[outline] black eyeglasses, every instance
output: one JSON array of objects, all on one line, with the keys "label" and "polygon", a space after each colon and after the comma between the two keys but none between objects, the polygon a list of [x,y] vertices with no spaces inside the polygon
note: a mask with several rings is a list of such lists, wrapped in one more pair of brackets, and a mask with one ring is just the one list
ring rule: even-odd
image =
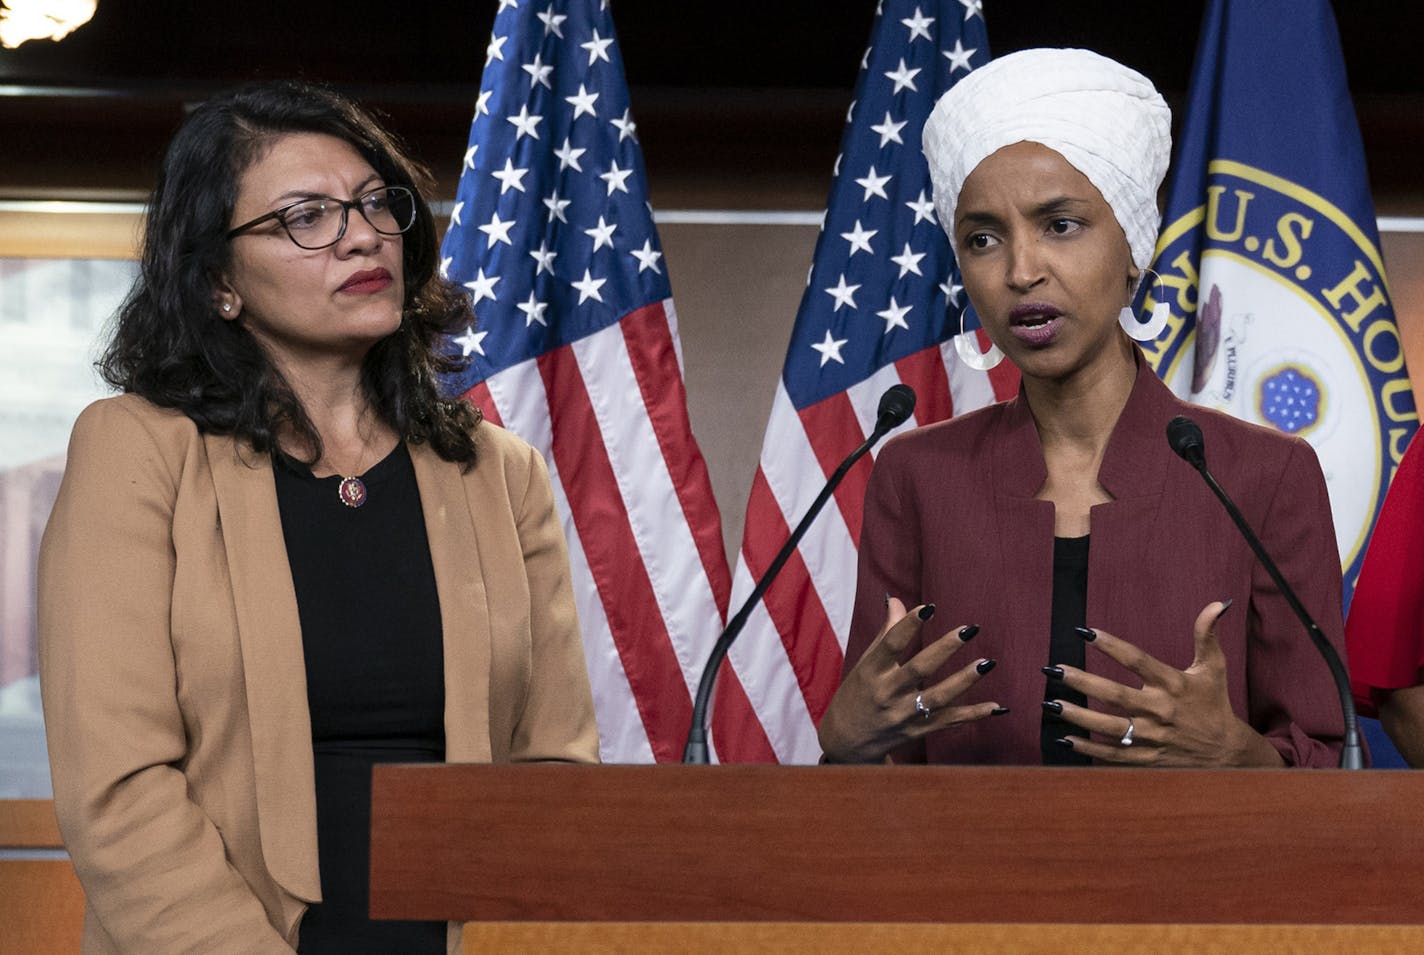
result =
[{"label": "black eyeglasses", "polygon": [[346,231],[350,209],[355,208],[378,233],[391,236],[403,233],[413,225],[417,214],[413,191],[403,186],[388,186],[371,190],[349,201],[326,197],[304,199],[263,215],[230,230],[225,237],[230,240],[269,220],[278,221],[294,244],[303,249],[314,250],[329,247],[339,241]]}]

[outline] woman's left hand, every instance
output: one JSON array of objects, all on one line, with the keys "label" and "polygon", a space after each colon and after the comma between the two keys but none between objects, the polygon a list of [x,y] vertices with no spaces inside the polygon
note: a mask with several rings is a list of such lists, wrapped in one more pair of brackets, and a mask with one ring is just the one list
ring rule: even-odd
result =
[{"label": "woman's left hand", "polygon": [[1131,643],[1103,631],[1087,631],[1091,645],[1142,678],[1140,690],[1072,667],[1061,667],[1063,684],[1103,703],[1123,715],[1095,711],[1060,700],[1063,719],[1112,742],[1105,742],[1076,736],[1068,737],[1074,751],[1102,762],[1146,766],[1278,766],[1284,764],[1276,748],[1233,713],[1228,696],[1225,657],[1215,634],[1215,623],[1230,605],[1214,601],[1200,612],[1194,624],[1195,657],[1190,667],[1183,671],[1164,664]]}]

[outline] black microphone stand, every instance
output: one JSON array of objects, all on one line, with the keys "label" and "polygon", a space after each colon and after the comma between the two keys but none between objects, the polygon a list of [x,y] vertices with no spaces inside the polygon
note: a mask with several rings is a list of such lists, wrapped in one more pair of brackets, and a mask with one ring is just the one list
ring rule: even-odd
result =
[{"label": "black microphone stand", "polygon": [[[904,385],[894,386],[882,397],[876,426],[866,440],[840,464],[757,583],[751,594],[728,623],[714,645],[700,679],[694,702],[692,719],[682,760],[684,764],[710,764],[707,736],[707,711],[716,675],[731,645],[743,629],[752,611],[764,595],[826,502],[852,466],[887,433],[907,419],[913,410],[915,399],[914,392]],[[888,407],[893,392],[905,403],[892,408]]]},{"label": "black microphone stand", "polygon": [[[1343,744],[1339,764],[1341,769],[1362,769],[1364,764],[1361,740],[1348,674],[1336,650],[1304,607],[1238,508],[1207,469],[1199,427],[1187,417],[1179,416],[1168,424],[1168,437],[1173,449],[1197,471],[1220,501],[1258,559],[1270,576],[1303,626],[1330,669],[1340,700],[1344,721]],[[1185,422],[1191,429],[1177,423]]]}]

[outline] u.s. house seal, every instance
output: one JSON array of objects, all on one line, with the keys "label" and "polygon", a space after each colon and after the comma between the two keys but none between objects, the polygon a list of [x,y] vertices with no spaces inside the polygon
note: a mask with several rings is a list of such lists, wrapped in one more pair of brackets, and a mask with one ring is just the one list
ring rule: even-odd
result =
[{"label": "u.s. house seal", "polygon": [[1147,291],[1147,307],[1164,298],[1173,312],[1166,333],[1144,346],[1150,363],[1180,397],[1307,439],[1317,452],[1327,479],[1342,563],[1349,581],[1356,575],[1370,525],[1418,420],[1378,249],[1356,222],[1322,196],[1273,174],[1230,160],[1215,160],[1208,167],[1207,197],[1203,204],[1167,224],[1158,242],[1159,281]]}]

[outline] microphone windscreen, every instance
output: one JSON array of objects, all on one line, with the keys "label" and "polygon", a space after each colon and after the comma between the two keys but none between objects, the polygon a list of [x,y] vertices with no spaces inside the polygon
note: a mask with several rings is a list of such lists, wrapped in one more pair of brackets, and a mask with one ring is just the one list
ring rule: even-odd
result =
[{"label": "microphone windscreen", "polygon": [[898,426],[910,417],[916,404],[916,395],[912,388],[902,383],[891,386],[881,397],[877,412],[877,424],[887,430]]},{"label": "microphone windscreen", "polygon": [[1194,420],[1185,416],[1176,416],[1167,424],[1166,433],[1169,444],[1176,454],[1195,466],[1204,460],[1204,439],[1200,428]]}]

